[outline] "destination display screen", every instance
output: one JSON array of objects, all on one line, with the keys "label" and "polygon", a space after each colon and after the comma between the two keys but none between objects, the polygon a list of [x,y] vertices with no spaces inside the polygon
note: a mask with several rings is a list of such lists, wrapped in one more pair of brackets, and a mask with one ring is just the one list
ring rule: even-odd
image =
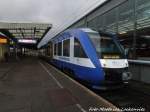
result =
[{"label": "destination display screen", "polygon": [[103,55],[103,58],[106,59],[120,59],[120,56],[118,55]]},{"label": "destination display screen", "polygon": [[36,44],[37,42],[37,40],[31,39],[18,39],[19,44],[20,43],[31,44]]}]

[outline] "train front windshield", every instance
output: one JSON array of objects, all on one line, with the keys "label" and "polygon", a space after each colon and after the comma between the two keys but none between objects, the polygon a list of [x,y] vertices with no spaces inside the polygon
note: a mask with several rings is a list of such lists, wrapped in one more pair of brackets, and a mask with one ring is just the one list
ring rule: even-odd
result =
[{"label": "train front windshield", "polygon": [[103,59],[120,59],[125,58],[124,52],[123,51],[120,45],[113,39],[109,36],[105,35],[99,35],[99,33],[88,33],[88,34],[94,45],[96,49],[98,56]]}]

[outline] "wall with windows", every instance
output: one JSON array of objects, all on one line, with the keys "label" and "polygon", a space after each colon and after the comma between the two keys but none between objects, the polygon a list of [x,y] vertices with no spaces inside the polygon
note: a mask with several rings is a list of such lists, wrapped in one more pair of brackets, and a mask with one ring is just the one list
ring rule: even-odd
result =
[{"label": "wall with windows", "polygon": [[108,31],[109,32],[116,33],[121,43],[129,52],[129,58],[135,59],[150,60],[150,0],[112,0],[108,2],[95,10],[84,17],[79,21],[72,25],[70,28],[83,27],[89,27],[96,30]]}]

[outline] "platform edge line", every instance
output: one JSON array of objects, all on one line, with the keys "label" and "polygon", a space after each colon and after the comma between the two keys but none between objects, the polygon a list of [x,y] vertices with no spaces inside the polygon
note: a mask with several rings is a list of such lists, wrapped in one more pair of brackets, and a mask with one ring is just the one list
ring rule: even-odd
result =
[{"label": "platform edge line", "polygon": [[51,78],[52,76],[52,78],[57,84],[60,88],[64,88],[60,82],[52,75],[44,65],[40,62],[39,61],[40,64],[49,75]]},{"label": "platform edge line", "polygon": [[[48,70],[41,62],[39,62],[40,64],[49,75],[50,76],[54,79],[52,80],[56,80],[55,81],[60,88],[63,89],[64,88],[60,83]],[[83,112],[87,112],[80,104],[76,104],[77,109],[78,108]]]},{"label": "platform edge line", "polygon": [[117,108],[117,107],[105,99],[99,96],[87,88],[82,85],[78,82],[74,80],[65,74],[54,67],[48,63],[47,64],[47,65],[53,68],[58,72],[73,82],[82,88],[93,96],[97,98],[99,98],[97,99],[103,102],[112,108],[115,108],[113,109]]}]

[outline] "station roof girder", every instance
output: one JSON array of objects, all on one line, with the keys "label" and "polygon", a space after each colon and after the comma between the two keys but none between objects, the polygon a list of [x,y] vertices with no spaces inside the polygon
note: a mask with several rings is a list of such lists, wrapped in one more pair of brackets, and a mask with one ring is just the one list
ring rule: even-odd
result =
[{"label": "station roof girder", "polygon": [[15,22],[17,23],[4,22],[0,22],[0,32],[4,33],[7,36],[12,39],[13,38],[17,39],[20,38],[31,38],[36,39],[34,38],[41,40],[50,29],[52,28],[52,24],[48,23],[31,23],[33,22],[29,23],[21,23]]},{"label": "station roof girder", "polygon": [[[34,48],[37,48],[38,43],[42,40],[42,39],[52,27],[52,24],[48,23],[32,23],[34,22],[28,23],[21,23],[15,22],[17,23],[5,22],[0,22],[0,32],[1,32],[6,35],[6,36],[12,40],[16,43],[18,43],[19,46],[26,47],[31,46],[33,48],[32,46],[34,46]],[[31,44],[30,42],[29,46],[27,43],[23,45],[24,44],[19,43],[19,39],[30,39],[37,40],[37,43],[32,45]]]}]

